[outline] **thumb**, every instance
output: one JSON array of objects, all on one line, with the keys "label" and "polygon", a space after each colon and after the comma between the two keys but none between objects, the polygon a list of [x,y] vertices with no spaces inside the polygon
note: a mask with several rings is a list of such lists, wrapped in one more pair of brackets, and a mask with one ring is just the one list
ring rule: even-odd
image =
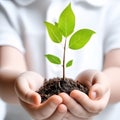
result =
[{"label": "thumb", "polygon": [[102,98],[109,90],[110,89],[109,84],[107,81],[109,81],[106,79],[108,79],[106,75],[101,72],[97,72],[99,73],[96,73],[92,80],[92,86],[90,88],[89,93],[89,97],[94,100],[97,100]]},{"label": "thumb", "polygon": [[17,95],[20,100],[25,102],[26,103],[34,105],[39,105],[41,101],[41,98],[39,94],[29,88],[28,84],[24,79],[24,86],[23,84],[23,80],[19,80],[21,81],[17,81],[15,84],[15,91]]},{"label": "thumb", "polygon": [[100,84],[98,84],[98,83],[94,85],[90,88],[89,93],[89,97],[93,100],[98,100],[102,98],[105,93],[105,91],[104,87]]},{"label": "thumb", "polygon": [[35,105],[39,105],[41,101],[41,97],[40,96],[36,91],[41,87],[39,86],[43,84],[43,79],[44,78],[40,77],[41,76],[37,74],[32,72],[27,72],[25,73],[24,73],[18,77],[16,81],[15,82],[15,86],[14,84],[15,91],[17,95],[20,100],[29,104]]}]

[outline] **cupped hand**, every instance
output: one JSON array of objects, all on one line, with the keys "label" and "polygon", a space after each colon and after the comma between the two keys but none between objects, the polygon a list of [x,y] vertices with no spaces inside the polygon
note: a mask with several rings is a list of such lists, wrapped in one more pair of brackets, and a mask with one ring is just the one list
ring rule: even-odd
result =
[{"label": "cupped hand", "polygon": [[105,109],[109,101],[110,95],[110,86],[108,82],[108,78],[104,75],[104,73],[92,70],[88,70],[78,75],[78,76],[76,80],[85,85],[89,88],[89,94],[87,95],[84,93],[77,90],[73,90],[70,95],[70,96],[65,93],[61,93],[60,96],[61,96],[63,100],[63,105],[64,103],[67,107],[69,112],[69,114],[66,114],[66,117],[70,120],[90,120],[95,116]]},{"label": "cupped hand", "polygon": [[39,94],[35,91],[38,91],[41,86],[42,86],[44,81],[43,77],[38,74],[34,72],[29,71],[20,75],[17,79],[15,83],[15,90],[19,100],[21,104],[34,120],[62,120],[65,115],[67,111],[66,105],[62,104],[63,101],[61,97],[57,95],[54,95],[51,97],[46,101],[42,103],[41,102],[41,98]]}]

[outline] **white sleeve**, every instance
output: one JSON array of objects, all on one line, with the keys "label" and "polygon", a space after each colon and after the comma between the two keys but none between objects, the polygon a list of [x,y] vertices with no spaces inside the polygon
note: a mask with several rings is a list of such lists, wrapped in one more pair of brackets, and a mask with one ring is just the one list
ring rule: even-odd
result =
[{"label": "white sleeve", "polygon": [[104,46],[104,52],[106,53],[113,49],[119,49],[120,47],[120,11],[119,13],[120,9],[118,6],[118,8],[114,8],[116,9],[111,12],[113,13],[109,12],[109,14],[110,14],[107,20],[108,20],[108,23],[106,33],[107,33],[106,36]]},{"label": "white sleeve", "polygon": [[[4,46],[8,45],[6,46],[11,46],[16,48],[22,52],[24,52],[23,40],[22,42],[20,35],[20,34],[15,28],[14,23],[11,23],[14,21],[10,20],[14,18],[16,14],[14,14],[13,9],[13,7],[11,12],[11,8],[13,3],[11,4],[7,4],[5,3],[6,4],[4,7],[4,3],[3,3],[1,3],[0,6],[0,46]],[[12,17],[11,14],[8,13],[12,12]],[[5,7],[6,6],[6,9]]]}]

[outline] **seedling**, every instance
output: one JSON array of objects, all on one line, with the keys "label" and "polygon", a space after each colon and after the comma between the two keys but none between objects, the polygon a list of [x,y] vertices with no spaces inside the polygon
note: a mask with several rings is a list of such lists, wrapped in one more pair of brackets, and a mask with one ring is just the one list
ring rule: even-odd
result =
[{"label": "seedling", "polygon": [[62,58],[59,58],[58,56],[51,54],[46,54],[45,56],[51,63],[61,65],[63,70],[63,77],[59,78],[60,77],[50,79],[47,81],[46,79],[43,86],[39,89],[38,93],[40,94],[41,98],[41,102],[43,102],[53,95],[55,94],[57,95],[62,92],[64,92],[70,95],[71,91],[77,89],[75,90],[79,90],[85,93],[86,94],[88,94],[89,89],[85,86],[81,84],[81,83],[70,78],[66,78],[65,74],[66,68],[70,67],[73,63],[73,59],[71,59],[66,62],[66,49],[78,50],[82,48],[87,44],[91,37],[95,32],[93,30],[87,29],[81,29],[75,32],[74,33],[75,23],[75,16],[71,7],[71,4],[67,4],[69,5],[62,11],[59,18],[57,23],[56,21],[54,24],[49,22],[45,22],[45,25],[47,29],[49,35],[52,41],[57,44],[63,44],[63,53]]},{"label": "seedling", "polygon": [[[75,23],[75,16],[73,11],[71,7],[71,2],[62,12],[59,17],[58,22],[53,23],[55,24],[49,22],[45,22],[45,25],[47,29],[49,35],[51,39],[54,43],[58,43],[59,44],[63,42],[64,42],[63,58],[59,58],[58,56],[50,54],[46,54],[45,56],[49,61],[50,62],[54,64],[62,65],[63,71],[63,79],[64,81],[66,77],[65,74],[66,68],[72,66],[73,62],[73,59],[66,62],[66,47],[73,50],[78,50],[82,48],[87,44],[91,37],[95,32],[92,30],[88,29],[84,28],[86,29],[81,29],[75,32],[74,33]],[[70,42],[67,42],[68,41]]]}]

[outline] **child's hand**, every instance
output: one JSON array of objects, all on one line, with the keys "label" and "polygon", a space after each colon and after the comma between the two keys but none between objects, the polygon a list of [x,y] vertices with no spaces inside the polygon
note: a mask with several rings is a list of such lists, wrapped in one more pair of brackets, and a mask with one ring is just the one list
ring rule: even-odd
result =
[{"label": "child's hand", "polygon": [[48,100],[43,103],[41,103],[41,98],[39,94],[34,91],[37,91],[43,84],[44,79],[38,74],[33,72],[27,72],[25,73],[20,75],[16,81],[15,86],[15,90],[20,101],[20,102],[22,105],[32,117],[33,119],[38,120],[61,120],[64,116],[66,114],[67,110],[66,106],[63,104],[62,103],[62,98],[60,96],[54,95],[48,99]]},{"label": "child's hand", "polygon": [[110,95],[110,89],[107,78],[103,73],[91,70],[89,70],[80,74],[77,78],[77,80],[81,83],[85,85],[89,88],[89,95],[87,95],[77,90],[73,90],[70,95],[70,96],[64,93],[61,93],[60,95],[63,99],[63,103],[67,106],[69,113],[67,116],[69,120],[88,120],[92,119],[92,117],[98,114],[103,110],[104,110],[108,103]]}]

